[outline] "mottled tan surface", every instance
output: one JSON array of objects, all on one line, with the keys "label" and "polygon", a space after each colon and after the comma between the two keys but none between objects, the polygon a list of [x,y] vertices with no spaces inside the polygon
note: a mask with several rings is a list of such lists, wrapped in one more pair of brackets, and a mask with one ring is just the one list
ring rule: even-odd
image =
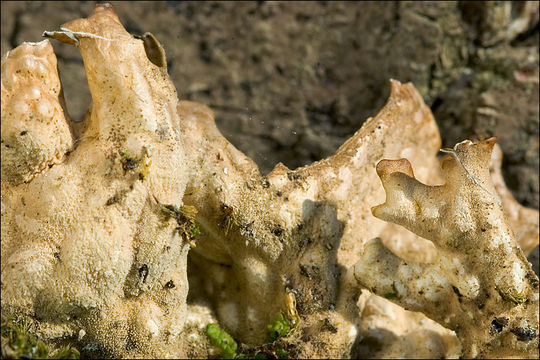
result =
[{"label": "mottled tan surface", "polygon": [[[383,246],[380,239],[373,239],[366,247],[361,259],[354,267],[354,277],[359,283],[378,294],[392,297],[396,303],[408,309],[420,312],[455,331],[462,344],[464,357],[494,357],[505,356],[534,358],[538,356],[538,278],[519,247],[509,222],[505,219],[503,206],[492,182],[489,165],[496,139],[492,138],[476,143],[465,141],[457,144],[442,161],[441,166],[445,184],[437,186],[428,186],[418,181],[414,176],[411,165],[406,159],[381,161],[376,167],[386,192],[386,202],[373,208],[373,214],[377,217],[400,225],[433,242],[438,252],[438,259],[431,264],[406,261],[394,255]],[[494,318],[507,318],[500,330],[492,329]]]},{"label": "mottled tan surface", "polygon": [[[385,199],[374,165],[381,160],[406,157],[420,180],[438,185],[441,176],[436,155],[442,142],[432,114],[413,85],[391,81],[391,93],[386,105],[329,158],[292,171],[282,164],[263,177],[255,163],[225,139],[215,125],[213,111],[204,105],[179,100],[167,73],[161,46],[148,37],[145,42],[126,33],[111,6],[101,4],[89,18],[71,21],[60,32],[47,32],[49,36],[76,46],[82,54],[93,101],[83,124],[74,124],[66,114],[59,88],[49,86],[59,82],[54,61],[47,61],[46,73],[53,81],[35,75],[41,70],[30,65],[55,56],[47,43],[24,45],[2,60],[2,155],[8,146],[18,146],[19,155],[2,161],[2,210],[2,314],[23,313],[37,321],[42,336],[49,339],[86,332],[80,345],[96,345],[114,356],[173,357],[206,356],[212,352],[203,333],[204,326],[215,319],[238,340],[252,346],[263,342],[266,325],[280,312],[300,315],[300,323],[287,340],[292,357],[353,357],[366,326],[358,315],[366,309],[364,302],[357,306],[358,293],[345,270],[360,260],[368,264],[377,258],[365,259],[364,245],[376,236],[390,236],[389,247],[405,258],[421,258],[424,246],[410,246],[419,238],[393,229],[371,214],[371,207]],[[392,353],[443,356],[455,355],[455,335],[431,321],[427,327],[420,324],[423,314],[409,314],[395,306],[393,312],[404,321],[395,330],[399,342],[388,336]],[[203,234],[192,240],[181,232],[184,220],[163,217],[165,205],[172,209],[194,209]],[[60,113],[36,112],[40,116],[17,117],[9,110],[21,107],[12,89],[23,95],[23,104],[32,104],[41,96],[49,98]],[[530,217],[538,214],[513,204],[511,211],[520,212],[513,224],[524,244],[533,244]],[[47,140],[37,147],[41,159],[36,166],[24,140],[28,134]],[[19,73],[8,66],[18,55],[35,59]],[[20,85],[31,79],[37,89],[9,87],[4,78]],[[420,338],[429,338],[429,345],[421,349],[410,347]],[[412,318],[411,335],[403,337],[403,323]],[[373,324],[386,327],[385,312]],[[466,323],[458,309],[452,308],[457,319]],[[63,130],[48,136],[49,126]],[[428,267],[436,259],[423,258]],[[467,273],[457,279],[466,283]],[[438,314],[425,312],[438,321]],[[291,309],[291,297],[297,302]],[[458,223],[469,227],[467,220]]]},{"label": "mottled tan surface", "polygon": [[[503,172],[508,185],[520,203],[538,209],[538,43],[538,3],[514,1],[487,2],[427,1],[344,2],[210,1],[142,1],[134,2],[112,2],[130,34],[139,35],[151,31],[165,47],[169,73],[181,99],[194,101],[212,106],[219,130],[237,147],[256,162],[265,175],[280,161],[292,169],[329,156],[383,106],[389,90],[388,78],[414,83],[433,113],[441,130],[443,145],[449,147],[466,138],[473,139],[497,135],[505,157]],[[3,1],[1,5],[1,54],[25,41],[41,41],[42,31],[58,29],[58,24],[89,15],[96,1]],[[74,120],[82,120],[91,100],[80,55],[73,47],[54,43],[64,87],[70,94],[67,105]]]}]

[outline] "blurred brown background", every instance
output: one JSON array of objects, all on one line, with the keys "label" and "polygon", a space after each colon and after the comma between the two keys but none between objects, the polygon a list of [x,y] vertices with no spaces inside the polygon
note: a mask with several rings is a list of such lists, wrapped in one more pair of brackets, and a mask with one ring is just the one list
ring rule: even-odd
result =
[{"label": "blurred brown background", "polygon": [[[119,2],[113,4],[126,29],[133,34],[154,33],[167,52],[169,71],[180,97],[209,105],[215,112],[218,125],[226,137],[258,163],[263,173],[268,173],[278,161],[295,168],[330,155],[371,116],[384,104],[388,95],[390,78],[413,82],[433,111],[440,128],[445,147],[468,138],[473,139],[497,135],[504,154],[504,173],[506,182],[522,204],[538,209],[539,71],[539,2],[508,1],[466,2],[192,2],[187,1]],[[1,1],[1,54],[24,41],[40,41],[43,30],[56,30],[65,22],[89,15],[96,2]],[[81,57],[74,47],[54,42],[69,112],[76,121],[82,118],[91,100],[84,74]]]}]

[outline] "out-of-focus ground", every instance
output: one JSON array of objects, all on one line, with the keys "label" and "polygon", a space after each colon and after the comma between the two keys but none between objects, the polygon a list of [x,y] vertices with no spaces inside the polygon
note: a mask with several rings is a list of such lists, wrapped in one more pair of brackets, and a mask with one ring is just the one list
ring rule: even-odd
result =
[{"label": "out-of-focus ground", "polygon": [[[458,2],[193,2],[187,1],[111,2],[129,32],[138,35],[150,30],[166,49],[169,72],[178,90],[179,97],[207,104],[214,110],[219,128],[229,140],[258,163],[263,173],[268,173],[279,160],[292,169],[329,156],[383,105],[388,95],[390,78],[415,84],[432,110],[440,128],[444,146],[452,146],[459,141],[496,135],[504,153],[503,170],[506,182],[520,203],[538,209],[539,197],[539,100],[539,52],[538,2],[507,1],[479,2],[474,1]],[[43,30],[57,30],[62,23],[89,15],[96,2],[1,1],[1,54],[24,41],[40,41]],[[74,120],[81,120],[91,101],[80,55],[74,47],[54,42],[69,112]],[[538,272],[538,247],[530,258]]]}]

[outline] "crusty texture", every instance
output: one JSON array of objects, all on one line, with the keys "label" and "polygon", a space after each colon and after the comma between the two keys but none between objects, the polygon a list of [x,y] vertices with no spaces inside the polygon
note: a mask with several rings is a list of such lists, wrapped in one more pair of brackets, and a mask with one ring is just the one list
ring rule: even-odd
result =
[{"label": "crusty texture", "polygon": [[[412,168],[422,182],[439,186],[443,181],[436,156],[441,143],[434,118],[413,85],[391,81],[391,93],[386,105],[329,158],[292,171],[280,163],[264,178],[254,162],[229,143],[217,129],[212,111],[204,105],[177,100],[176,90],[168,78],[163,48],[151,34],[135,38],[125,31],[111,5],[101,4],[88,19],[75,20],[45,35],[78,47],[82,54],[93,100],[80,133],[71,130],[69,118],[63,109],[51,118],[36,118],[31,107],[17,116],[5,109],[17,108],[19,87],[4,85],[4,79],[21,78],[12,84],[35,83],[62,109],[61,88],[48,89],[48,84],[59,84],[54,55],[47,41],[37,45],[23,44],[2,60],[2,152],[21,128],[41,139],[39,165],[28,151],[19,152],[2,162],[2,313],[22,313],[35,319],[44,338],[59,338],[85,332],[83,344],[96,344],[116,357],[206,357],[214,353],[203,333],[205,325],[216,321],[240,342],[258,346],[264,341],[266,326],[280,311],[299,321],[287,340],[292,357],[356,357],[364,335],[376,333],[373,326],[395,334],[385,338],[386,355],[453,356],[457,351],[455,333],[445,328],[466,321],[459,309],[454,307],[456,321],[449,324],[433,315],[434,308],[417,309],[440,323],[429,322],[422,313],[412,314],[376,295],[386,295],[371,287],[370,301],[359,301],[359,285],[378,278],[392,267],[374,264],[382,251],[402,262],[381,244],[370,240],[379,237],[397,255],[426,267],[436,267],[440,258],[439,243],[414,227],[410,232],[372,216],[370,207],[385,200],[375,166],[380,160],[406,158],[411,161],[387,162],[377,170],[387,175],[393,166],[412,175]],[[527,248],[538,239],[531,217],[538,213],[513,204],[509,213]],[[49,82],[37,77],[39,67],[31,67],[22,75],[12,74],[17,57],[36,56],[47,59]],[[466,290],[470,274],[466,271],[454,277],[458,288]],[[193,239],[189,231],[196,219],[202,234]],[[430,346],[417,350],[417,339],[429,339]],[[494,221],[504,222],[503,210],[493,213]],[[386,320],[390,313],[401,321],[398,325]],[[458,223],[465,227],[475,225],[467,219]],[[444,224],[436,224],[437,231],[445,231]],[[499,285],[510,285],[504,275]],[[447,201],[457,209],[463,204]],[[502,182],[496,191],[505,192]]]},{"label": "crusty texture", "polygon": [[364,339],[352,355],[356,357],[382,358],[386,359],[393,358],[459,358],[462,351],[461,345],[454,332],[447,329],[430,319],[426,318],[423,314],[405,310],[401,307],[389,301],[366,290],[363,290],[359,300],[359,307],[362,308],[360,330]]},{"label": "crusty texture", "polygon": [[521,206],[515,199],[512,194],[505,185],[501,170],[502,160],[503,155],[499,146],[495,144],[492,154],[489,171],[491,175],[491,179],[497,193],[501,199],[504,213],[513,231],[518,244],[527,256],[539,244],[539,235],[538,231],[539,225],[539,220],[538,211]]},{"label": "crusty texture", "polygon": [[[205,269],[216,267],[215,272],[226,272],[225,276],[219,277],[209,270],[207,289],[219,289],[217,294],[208,294],[217,302],[216,311],[229,330],[244,341],[259,343],[264,337],[264,327],[282,307],[286,288],[295,289],[299,307],[305,306],[305,315],[337,303],[338,265],[350,266],[357,260],[359,246],[380,231],[386,225],[370,215],[370,205],[384,195],[377,185],[377,178],[372,163],[383,157],[396,157],[407,153],[419,163],[419,168],[426,168],[437,163],[436,158],[427,154],[436,152],[440,145],[437,129],[431,114],[412,85],[402,85],[394,80],[390,97],[385,107],[371,119],[331,157],[293,172],[280,163],[266,178],[261,177],[254,163],[243,155],[222,137],[215,126],[211,110],[201,105],[183,101],[179,106],[182,130],[186,144],[186,153],[194,157],[194,174],[186,192],[185,203],[200,208],[197,217],[202,226],[204,235],[193,251],[199,255],[194,260],[205,262]],[[403,133],[414,134],[433,140],[426,146],[413,136],[404,137]],[[229,299],[239,299],[236,305]]]},{"label": "crusty texture", "polygon": [[37,174],[52,165],[61,161],[72,146],[72,138],[66,116],[61,85],[57,69],[57,62],[52,47],[48,41],[43,41],[39,43],[25,43],[11,51],[2,59],[1,118],[1,131],[2,137],[1,152],[2,170],[1,174],[4,182],[16,185],[30,180]]},{"label": "crusty texture", "polygon": [[[156,67],[146,58],[142,41],[134,39],[124,30],[115,14],[106,5],[98,5],[92,17],[63,25],[72,31],[92,33],[115,40],[79,36],[79,48],[83,57],[94,102],[86,119],[86,128],[73,147],[62,148],[62,156],[68,149],[71,153],[39,173],[33,172],[31,182],[12,182],[10,176],[2,176],[2,309],[16,309],[55,326],[49,327],[48,336],[60,336],[85,330],[88,337],[118,356],[136,356],[143,350],[147,356],[167,356],[167,350],[151,344],[181,330],[186,313],[187,280],[185,270],[189,245],[176,233],[173,221],[163,221],[161,205],[181,205],[187,178],[183,175],[186,164],[178,128],[176,92],[164,69]],[[9,108],[17,107],[17,88],[2,84],[2,142],[7,144],[14,132],[6,129],[27,129],[28,134],[46,140],[43,151],[58,147],[71,137],[67,120],[59,114],[48,122],[31,116],[10,116]],[[46,52],[47,59],[54,59],[51,45],[46,41],[37,45],[25,44],[10,53],[2,63],[2,79],[11,77],[11,63],[19,58],[32,56],[38,50]],[[38,78],[41,70],[56,79],[54,93],[61,92],[54,61],[49,60],[50,70],[46,71],[39,67],[30,67],[17,84]],[[173,289],[164,286],[170,279],[176,284]],[[144,166],[149,166],[148,175],[140,177]],[[11,163],[2,161],[2,175],[6,166],[10,169]],[[44,89],[52,83],[43,78]],[[31,152],[18,155],[30,159]]]},{"label": "crusty texture", "polygon": [[[365,248],[361,259],[353,268],[355,279],[376,294],[391,294],[394,301],[407,309],[419,311],[456,332],[462,343],[464,357],[517,356],[538,356],[538,278],[516,242],[513,232],[503,214],[502,204],[492,183],[489,172],[489,162],[496,139],[492,138],[476,143],[465,141],[458,144],[442,162],[442,169],[446,184],[437,186],[428,186],[415,179],[410,163],[406,159],[394,160],[382,160],[376,167],[387,194],[385,203],[373,208],[373,214],[379,218],[399,224],[434,243],[439,253],[438,261],[430,264],[405,261],[394,255],[382,245],[380,239],[373,239]],[[507,318],[501,329],[493,329],[495,319]]]}]

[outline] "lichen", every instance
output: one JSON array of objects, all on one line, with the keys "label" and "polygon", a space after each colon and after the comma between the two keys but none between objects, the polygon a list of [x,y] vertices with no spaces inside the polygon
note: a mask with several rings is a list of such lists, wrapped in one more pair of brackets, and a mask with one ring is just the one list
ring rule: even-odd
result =
[{"label": "lichen", "polygon": [[[89,18],[72,21],[45,35],[77,47],[83,57],[93,101],[81,133],[72,133],[69,118],[64,110],[54,51],[48,42],[21,45],[2,59],[2,272],[2,314],[21,314],[35,318],[41,333],[53,341],[78,337],[113,357],[144,358],[184,357],[188,354],[206,355],[207,335],[224,356],[353,358],[364,335],[377,324],[381,346],[391,350],[392,358],[408,352],[425,357],[447,357],[459,352],[453,344],[461,342],[465,356],[487,356],[498,350],[509,356],[537,356],[538,280],[515,241],[528,250],[537,244],[538,212],[522,207],[505,194],[506,186],[488,171],[491,158],[494,140],[459,143],[452,151],[460,156],[444,159],[440,170],[437,155],[442,142],[433,116],[414,86],[393,81],[387,104],[330,157],[292,171],[281,163],[263,177],[255,163],[229,143],[217,129],[212,111],[203,105],[179,100],[167,73],[164,49],[153,36],[134,37],[123,28],[111,5],[99,4]],[[509,319],[507,326],[492,325],[493,317]],[[503,298],[495,289],[514,289]],[[385,221],[392,221],[413,231],[407,231]],[[387,319],[400,319],[400,325]]]},{"label": "lichen", "polygon": [[[410,163],[406,159],[394,160],[382,160],[376,167],[387,195],[386,202],[373,208],[373,214],[379,218],[399,224],[434,243],[437,249],[439,261],[432,263],[411,263],[396,256],[382,245],[380,239],[373,239],[365,249],[363,257],[354,267],[355,279],[365,286],[407,308],[421,312],[453,329],[462,343],[465,357],[484,357],[503,352],[530,355],[536,352],[537,340],[532,337],[524,341],[519,335],[503,327],[493,323],[493,314],[497,315],[496,319],[510,318],[513,325],[524,319],[532,324],[538,324],[538,291],[526,277],[530,270],[530,264],[515,243],[509,224],[504,220],[502,204],[491,181],[489,162],[496,139],[490,138],[476,143],[465,141],[456,145],[449,155],[442,159],[442,172],[446,182],[443,186],[427,186],[416,179]],[[391,280],[392,292],[386,291]],[[422,275],[426,276],[420,280],[414,280]],[[504,301],[500,302],[497,291]],[[458,274],[457,279],[450,274]],[[500,340],[494,342],[494,336]]]}]

